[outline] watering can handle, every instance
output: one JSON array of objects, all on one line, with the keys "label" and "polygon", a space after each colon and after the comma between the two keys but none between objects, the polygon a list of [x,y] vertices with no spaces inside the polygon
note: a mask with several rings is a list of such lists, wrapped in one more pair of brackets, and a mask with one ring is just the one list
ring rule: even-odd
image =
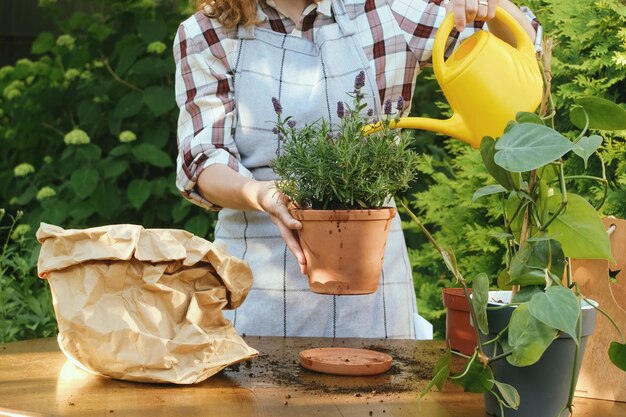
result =
[{"label": "watering can handle", "polygon": [[[438,80],[446,80],[444,54],[446,45],[446,41],[454,26],[454,15],[451,11],[444,19],[436,34],[433,47],[433,53],[432,58],[435,75]],[[535,49],[527,33],[517,21],[507,12],[502,7],[497,7],[496,11],[495,20],[498,20],[505,24],[511,31],[516,39],[517,49],[522,53],[535,57]]]}]

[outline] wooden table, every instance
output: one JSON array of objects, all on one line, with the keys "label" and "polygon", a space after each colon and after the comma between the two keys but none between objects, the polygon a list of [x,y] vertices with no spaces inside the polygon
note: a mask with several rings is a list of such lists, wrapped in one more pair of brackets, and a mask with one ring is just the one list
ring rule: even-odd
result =
[{"label": "wooden table", "polygon": [[[430,376],[433,359],[443,348],[442,342],[368,339],[328,339],[247,337],[245,341],[262,353],[252,361],[233,366],[204,382],[193,386],[146,384],[113,380],[90,375],[79,370],[67,361],[59,349],[55,339],[41,339],[0,345],[0,416],[168,416],[239,416],[304,417],[308,416],[343,417],[360,416],[480,417],[484,415],[481,395],[467,394],[450,385],[444,394],[434,392],[418,401],[418,393]],[[371,377],[340,377],[318,374],[301,368],[296,361],[299,350],[324,346],[368,347],[391,354],[394,359],[393,368],[384,375]],[[626,404],[580,398],[576,400],[576,417],[626,416]]]}]

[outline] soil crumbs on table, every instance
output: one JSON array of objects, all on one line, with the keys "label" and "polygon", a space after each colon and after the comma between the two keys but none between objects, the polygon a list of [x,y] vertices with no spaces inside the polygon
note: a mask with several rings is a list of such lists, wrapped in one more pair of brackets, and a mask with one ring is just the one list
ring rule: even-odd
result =
[{"label": "soil crumbs on table", "polygon": [[261,352],[257,358],[227,367],[223,372],[227,375],[236,376],[240,382],[249,382],[254,385],[285,386],[296,389],[319,391],[334,394],[353,394],[357,396],[369,396],[379,393],[397,393],[409,391],[418,392],[430,381],[435,363],[441,355],[443,349],[408,349],[394,341],[382,340],[375,344],[354,345],[354,341],[348,345],[340,339],[332,346],[363,348],[388,354],[394,359],[391,369],[381,375],[365,376],[340,376],[323,374],[308,370],[299,365],[299,351],[323,346],[316,346],[306,343],[291,346],[285,345],[273,355],[264,354],[264,345],[254,343],[256,338],[247,337],[249,344]]}]

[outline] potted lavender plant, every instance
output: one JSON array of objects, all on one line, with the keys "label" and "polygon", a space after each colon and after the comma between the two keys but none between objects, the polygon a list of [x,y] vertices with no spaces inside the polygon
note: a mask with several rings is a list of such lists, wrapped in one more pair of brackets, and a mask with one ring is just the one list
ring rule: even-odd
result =
[{"label": "potted lavender plant", "polygon": [[[365,75],[362,71],[356,76],[354,92],[348,94],[353,100],[352,106],[340,101],[336,109],[341,122],[337,126],[322,118],[315,123],[299,126],[292,117],[283,117],[281,104],[274,98],[273,103],[277,116],[275,131],[281,143],[279,153],[271,165],[279,177],[277,188],[291,199],[291,214],[303,224],[298,233],[306,258],[310,288],[313,292],[327,294],[366,294],[375,292],[378,285],[390,222],[396,212],[391,199],[399,191],[408,187],[416,172],[417,154],[411,150],[409,137],[390,127],[391,121],[395,118],[390,100],[384,106],[385,117],[380,121],[381,129],[369,135],[365,133],[366,126],[375,121],[375,109],[366,109],[361,90],[365,83]],[[396,106],[401,111],[405,104],[400,97]]]}]

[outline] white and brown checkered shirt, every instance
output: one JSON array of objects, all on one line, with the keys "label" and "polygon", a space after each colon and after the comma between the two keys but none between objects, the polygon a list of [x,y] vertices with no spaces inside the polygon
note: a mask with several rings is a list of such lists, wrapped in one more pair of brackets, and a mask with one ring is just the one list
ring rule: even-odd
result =
[{"label": "white and brown checkered shirt", "polygon": [[[239,46],[235,30],[226,30],[215,20],[208,17],[200,10],[180,25],[174,44],[174,55],[176,63],[176,99],[180,109],[178,129],[177,187],[185,197],[194,203],[209,209],[219,209],[200,195],[195,188],[198,176],[203,169],[212,164],[225,164],[245,176],[251,177],[250,172],[240,164],[235,138],[236,108],[234,89],[234,64]],[[430,61],[435,34],[446,13],[443,0],[343,0],[350,19],[355,21],[362,47],[375,73],[381,104],[387,99],[395,100],[399,95],[410,103],[417,75]],[[273,0],[258,0],[258,15],[260,27],[314,41],[317,29],[334,21],[331,10],[331,0],[321,0],[316,4],[309,5],[303,12],[299,22],[294,23],[277,9]],[[457,43],[483,27],[478,21],[460,34],[453,30],[450,35],[448,52],[454,49]],[[541,28],[534,15],[527,8],[522,8],[537,31],[536,49],[540,50]]]}]

